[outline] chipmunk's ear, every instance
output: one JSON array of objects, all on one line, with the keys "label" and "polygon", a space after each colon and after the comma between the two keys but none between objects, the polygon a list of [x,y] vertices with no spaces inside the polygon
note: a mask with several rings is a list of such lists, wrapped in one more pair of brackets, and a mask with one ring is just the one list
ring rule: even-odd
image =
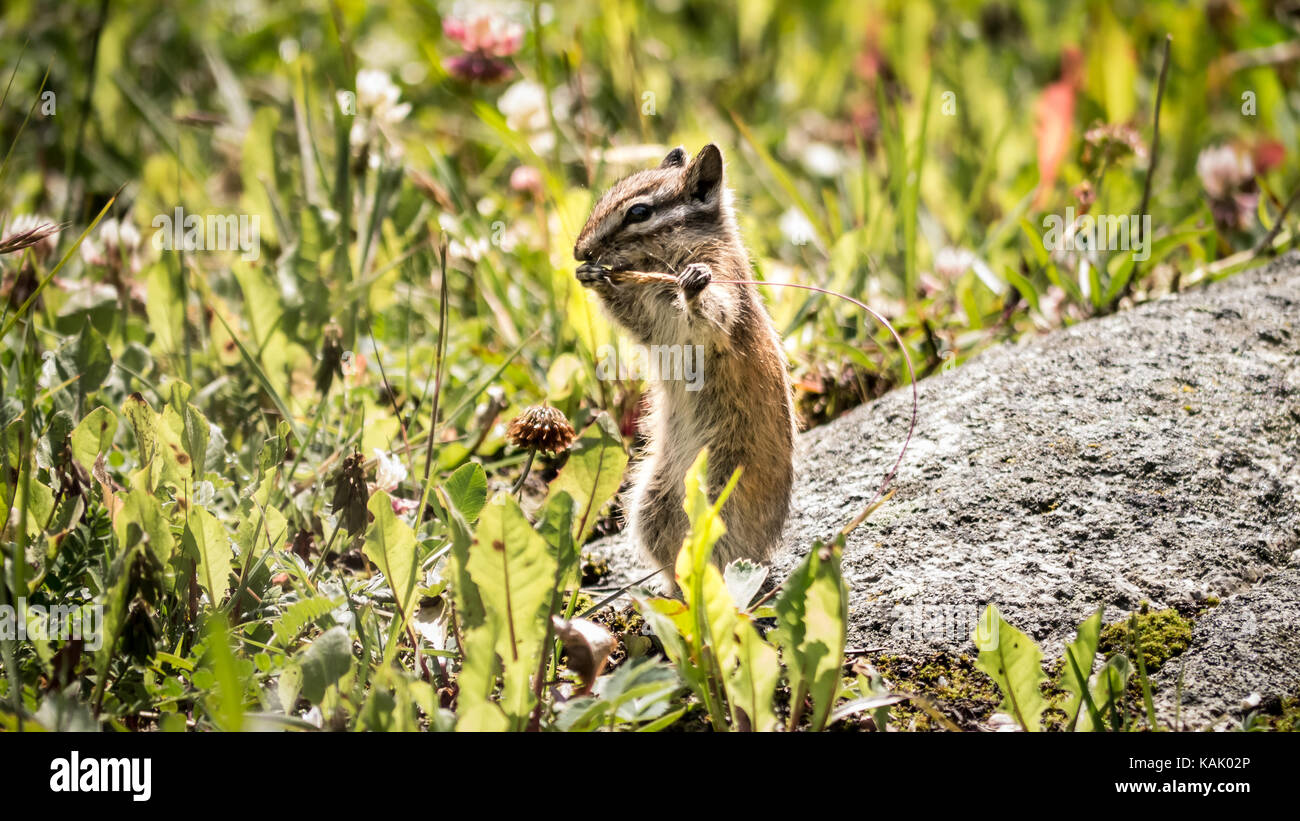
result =
[{"label": "chipmunk's ear", "polygon": [[723,178],[723,158],[720,149],[714,144],[710,143],[703,148],[691,162],[686,171],[686,185],[691,197],[697,200],[704,201],[709,199],[720,190]]},{"label": "chipmunk's ear", "polygon": [[684,147],[679,146],[672,149],[664,158],[659,167],[662,169],[675,168],[684,166],[686,162],[686,153]]}]

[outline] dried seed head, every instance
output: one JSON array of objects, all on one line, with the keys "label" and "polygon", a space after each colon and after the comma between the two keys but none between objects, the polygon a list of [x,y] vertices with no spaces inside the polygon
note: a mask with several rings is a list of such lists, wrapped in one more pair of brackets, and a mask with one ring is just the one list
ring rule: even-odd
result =
[{"label": "dried seed head", "polygon": [[545,405],[541,405],[528,408],[510,422],[506,435],[508,442],[517,447],[537,450],[545,452],[558,452],[567,449],[575,437],[575,431],[563,414],[556,409]]},{"label": "dried seed head", "polygon": [[342,375],[342,360],[344,351],[342,345],[342,332],[337,323],[331,322],[325,327],[322,337],[321,355],[315,379],[318,392],[323,395],[328,391],[334,378]]},{"label": "dried seed head", "polygon": [[0,233],[0,255],[10,254],[32,246],[38,259],[42,259],[54,251],[61,228],[52,222],[42,222],[39,217],[20,216],[7,225]]},{"label": "dried seed head", "polygon": [[332,509],[350,536],[354,536],[364,530],[368,523],[368,513],[367,506],[369,494],[365,477],[364,459],[360,453],[354,453],[345,458],[335,480],[332,502]]}]

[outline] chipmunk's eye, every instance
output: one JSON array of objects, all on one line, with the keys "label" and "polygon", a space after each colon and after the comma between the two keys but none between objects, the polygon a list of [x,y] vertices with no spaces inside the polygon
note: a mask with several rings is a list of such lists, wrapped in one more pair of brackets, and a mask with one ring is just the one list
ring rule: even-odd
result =
[{"label": "chipmunk's eye", "polygon": [[628,224],[645,221],[651,216],[651,210],[650,206],[643,204],[636,204],[629,209],[625,217],[625,223]]}]

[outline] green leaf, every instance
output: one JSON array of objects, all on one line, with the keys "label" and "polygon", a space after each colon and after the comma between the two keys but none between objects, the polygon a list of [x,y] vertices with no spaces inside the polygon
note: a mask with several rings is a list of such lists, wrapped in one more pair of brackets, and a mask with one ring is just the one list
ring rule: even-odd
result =
[{"label": "green leaf", "polygon": [[413,615],[412,606],[416,590],[416,542],[415,535],[409,526],[394,514],[390,497],[384,491],[378,491],[369,499],[368,510],[374,518],[366,533],[363,552],[380,569],[391,588],[404,622]]},{"label": "green leaf", "polygon": [[273,632],[278,643],[286,647],[304,628],[330,613],[341,604],[341,600],[319,596],[299,600],[289,606],[273,625]]},{"label": "green leaf", "polygon": [[[1099,715],[1104,716],[1109,714],[1115,717],[1133,668],[1125,655],[1114,655],[1104,664],[1093,678],[1090,693]],[[1105,726],[1096,724],[1088,711],[1081,711],[1076,726],[1078,732],[1085,732],[1106,730]]]},{"label": "green leaf", "polygon": [[596,684],[592,696],[573,700],[564,706],[555,723],[557,729],[572,732],[594,731],[618,722],[636,725],[656,721],[666,715],[672,704],[672,698],[682,687],[681,681],[670,666],[643,657],[621,664],[613,674],[601,677]]},{"label": "green leaf", "polygon": [[737,625],[738,649],[738,663],[727,685],[732,714],[733,725],[741,729],[762,732],[776,731],[780,721],[772,708],[773,697],[781,676],[781,666],[776,649],[761,638],[747,618]]},{"label": "green leaf", "polygon": [[481,465],[472,462],[464,465],[451,474],[443,484],[449,498],[467,524],[474,525],[486,503],[487,497],[487,484],[485,472]]},{"label": "green leaf", "polygon": [[448,569],[456,608],[462,631],[468,631],[484,623],[486,615],[478,587],[470,577],[466,569],[473,540],[473,533],[462,514],[454,504],[443,487],[434,490],[440,504],[434,505],[451,536],[451,543],[448,555]]},{"label": "green leaf", "polygon": [[301,667],[295,664],[290,664],[284,668],[277,680],[277,697],[282,710],[287,714],[291,714],[302,689],[303,679],[303,672]]},{"label": "green leaf", "polygon": [[998,685],[1004,697],[1000,710],[1012,716],[1024,730],[1032,732],[1040,729],[1041,717],[1046,705],[1039,688],[1041,682],[1047,678],[1041,667],[1042,651],[1030,638],[1003,620],[996,607],[990,603],[973,637],[979,652],[976,666],[990,676]]},{"label": "green leaf", "polygon": [[150,465],[158,449],[157,415],[139,392],[130,395],[123,403],[122,412],[131,424],[136,440],[140,465],[145,466]]},{"label": "green leaf", "polygon": [[229,538],[222,524],[204,508],[195,506],[187,518],[183,539],[187,550],[197,557],[198,583],[207,594],[213,607],[220,605],[230,587],[231,565],[232,552]]},{"label": "green leaf", "polygon": [[327,688],[334,684],[350,670],[353,661],[351,643],[347,631],[342,627],[334,627],[317,637],[301,655],[298,664],[302,672],[302,695],[314,704],[318,704],[324,697]]},{"label": "green leaf", "polygon": [[244,497],[240,502],[237,528],[234,537],[240,556],[255,562],[267,548],[282,544],[288,529],[288,522],[278,508],[267,504],[275,483],[275,477],[271,475],[263,478],[251,495]]},{"label": "green leaf", "polygon": [[724,581],[733,601],[742,609],[747,608],[761,588],[771,569],[766,565],[757,563],[744,559],[738,559],[729,563],[724,570]]},{"label": "green leaf", "polygon": [[580,586],[579,571],[581,552],[573,536],[573,519],[578,505],[568,493],[563,491],[549,497],[538,515],[537,529],[550,546],[557,560],[556,591]]},{"label": "green leaf", "polygon": [[56,356],[56,367],[62,380],[66,380],[78,377],[76,388],[79,396],[85,396],[98,389],[111,370],[112,364],[112,357],[104,338],[87,319],[76,339],[61,348]]},{"label": "green leaf", "polygon": [[1103,106],[1107,123],[1127,123],[1132,117],[1136,106],[1137,68],[1133,44],[1125,28],[1111,11],[1108,4],[1094,4],[1095,11],[1089,27],[1092,32],[1093,45],[1089,50],[1087,87],[1090,95]]},{"label": "green leaf", "polygon": [[1059,687],[1069,694],[1062,708],[1066,714],[1066,729],[1074,729],[1077,714],[1084,702],[1083,694],[1088,683],[1098,646],[1102,619],[1104,609],[1100,608],[1078,627],[1076,640],[1066,645]]},{"label": "green leaf", "polygon": [[477,587],[485,608],[487,630],[479,636],[481,643],[471,646],[468,638],[464,654],[492,652],[502,661],[504,680],[501,707],[516,729],[523,729],[535,701],[529,681],[537,669],[547,631],[547,620],[553,599],[557,562],[544,538],[533,528],[512,496],[498,493],[482,512],[466,568]]},{"label": "green leaf", "polygon": [[110,451],[118,426],[117,416],[109,408],[100,406],[94,409],[78,424],[71,436],[71,446],[73,457],[87,472],[92,471],[97,457]]},{"label": "green leaf", "polygon": [[830,546],[818,542],[786,581],[775,605],[778,622],[774,635],[789,669],[794,711],[791,717],[790,729],[796,728],[804,698],[811,698],[813,705],[811,724],[813,730],[823,729],[839,692],[846,637],[848,594],[840,569],[843,541],[842,535]]},{"label": "green leaf", "polygon": [[148,539],[149,548],[157,560],[165,569],[168,585],[174,580],[174,570],[170,563],[176,544],[167,521],[157,499],[149,492],[139,487],[133,487],[127,493],[117,496],[122,502],[122,507],[114,518],[113,524],[118,544],[130,549],[137,545],[130,537],[132,524],[138,526],[140,533]]},{"label": "green leaf", "polygon": [[210,715],[221,731],[237,732],[242,728],[244,709],[244,689],[247,679],[242,673],[239,662],[229,644],[229,633],[224,617],[217,612],[207,622],[204,642],[207,649],[205,655],[203,668],[210,672],[217,685],[214,691],[203,700]]},{"label": "green leaf", "polygon": [[565,466],[549,487],[548,500],[562,492],[567,492],[579,505],[575,521],[574,539],[580,545],[585,544],[597,524],[600,511],[616,493],[621,483],[627,460],[620,432],[610,416],[603,412],[584,431],[572,448]]},{"label": "green leaf", "polygon": [[[710,502],[707,493],[708,456],[706,448],[698,454],[684,480],[684,507],[690,522],[690,530],[676,559],[675,578],[685,601],[657,598],[638,603],[642,614],[660,639],[683,679],[705,705],[714,730],[728,730],[727,718],[732,714],[726,703],[727,683],[740,661],[742,635],[738,634],[748,623],[738,611],[718,568],[710,562],[714,547],[726,530],[720,511],[741,475],[738,469],[715,501]],[[761,703],[752,699],[747,702],[746,721],[753,718]],[[742,688],[751,682],[740,681]]]},{"label": "green leaf", "polygon": [[188,402],[191,387],[178,380],[171,384],[172,392],[169,410],[173,413],[164,415],[178,436],[185,453],[189,456],[192,476],[196,482],[202,480],[205,474],[205,465],[211,429],[210,423],[196,407]]}]

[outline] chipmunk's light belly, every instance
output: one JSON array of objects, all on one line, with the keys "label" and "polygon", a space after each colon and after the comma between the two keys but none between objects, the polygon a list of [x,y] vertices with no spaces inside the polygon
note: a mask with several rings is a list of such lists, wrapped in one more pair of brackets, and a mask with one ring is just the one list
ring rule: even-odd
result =
[{"label": "chipmunk's light belly", "polygon": [[708,445],[709,434],[701,402],[701,392],[687,390],[684,382],[680,380],[668,380],[659,382],[659,435],[662,446],[663,457],[674,474],[684,476],[700,450]]}]

